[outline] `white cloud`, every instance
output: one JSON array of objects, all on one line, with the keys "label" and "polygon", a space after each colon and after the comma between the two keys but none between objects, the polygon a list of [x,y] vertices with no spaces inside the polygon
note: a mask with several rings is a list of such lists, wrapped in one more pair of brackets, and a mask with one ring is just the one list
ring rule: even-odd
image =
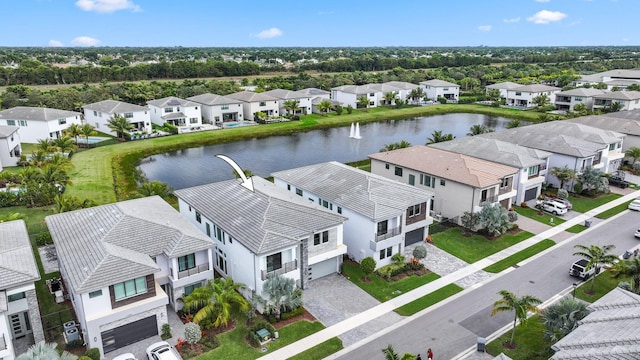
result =
[{"label": "white cloud", "polygon": [[134,4],[132,1],[128,0],[78,0],[75,5],[85,11],[94,11],[100,13],[109,13],[121,10],[125,10],[130,9],[135,12],[143,11],[142,10],[139,5]]},{"label": "white cloud", "polygon": [[503,21],[506,23],[515,23],[520,21],[520,17],[516,17],[514,18],[504,19]]},{"label": "white cloud", "polygon": [[478,26],[478,30],[485,32],[491,31],[492,27],[491,25],[480,25],[482,26]]},{"label": "white cloud", "polygon": [[267,29],[262,31],[256,35],[258,38],[265,39],[271,38],[278,37],[283,35],[283,33],[280,29],[273,27],[274,28]]},{"label": "white cloud", "polygon": [[54,39],[50,40],[49,39],[48,46],[53,47],[60,47],[64,46],[63,43],[57,40],[52,40]]},{"label": "white cloud", "polygon": [[100,43],[100,40],[86,36],[81,36],[73,39],[71,42],[74,46],[79,46],[86,47],[95,46]]},{"label": "white cloud", "polygon": [[543,10],[536,13],[532,16],[526,19],[536,24],[547,24],[553,22],[559,21],[563,19],[568,16],[566,14],[558,11],[553,11]]}]

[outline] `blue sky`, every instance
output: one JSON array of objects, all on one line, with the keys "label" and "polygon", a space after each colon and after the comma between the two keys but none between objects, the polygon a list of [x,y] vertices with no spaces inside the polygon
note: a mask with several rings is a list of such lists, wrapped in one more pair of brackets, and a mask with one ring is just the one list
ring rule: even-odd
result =
[{"label": "blue sky", "polygon": [[640,0],[371,0],[320,0],[98,0],[1,0],[3,30],[0,34],[0,46],[194,46],[205,47],[250,46],[269,47],[292,46],[334,46],[338,47],[353,46],[564,46],[639,45],[640,32],[635,25],[640,8]]}]

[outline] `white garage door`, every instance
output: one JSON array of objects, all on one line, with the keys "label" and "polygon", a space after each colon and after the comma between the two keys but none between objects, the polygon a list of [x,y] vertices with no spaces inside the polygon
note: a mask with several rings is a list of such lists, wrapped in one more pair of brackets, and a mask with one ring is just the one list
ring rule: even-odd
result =
[{"label": "white garage door", "polygon": [[309,280],[321,278],[322,277],[337,272],[337,258],[333,258],[315,264],[311,266],[311,269],[309,275]]}]

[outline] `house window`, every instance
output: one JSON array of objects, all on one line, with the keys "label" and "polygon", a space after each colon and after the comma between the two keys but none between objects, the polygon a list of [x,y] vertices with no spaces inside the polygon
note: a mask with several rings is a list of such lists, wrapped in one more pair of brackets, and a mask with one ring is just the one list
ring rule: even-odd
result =
[{"label": "house window", "polygon": [[97,111],[93,111],[93,115],[97,117],[98,115]]},{"label": "house window", "polygon": [[520,92],[516,92],[515,95],[517,96],[521,96],[522,93]]},{"label": "house window", "polygon": [[133,118],[133,113],[129,112],[128,113],[124,113],[124,117],[128,119]]},{"label": "house window", "polygon": [[409,178],[408,180],[410,185],[415,185],[415,176],[410,174],[408,178]]},{"label": "house window", "polygon": [[389,164],[385,164],[385,169],[387,169],[387,171],[390,167],[390,165]]},{"label": "house window", "polygon": [[164,108],[164,112],[167,113],[171,113],[173,112],[173,108],[171,107],[167,107],[169,108]]},{"label": "house window", "polygon": [[19,120],[19,126],[26,127],[28,126],[26,125],[28,125],[26,120]]},{"label": "house window", "polygon": [[15,120],[6,120],[7,125],[10,126],[15,126],[16,122]]},{"label": "house window", "polygon": [[200,282],[198,282],[184,287],[184,292],[183,296],[187,296],[191,294],[196,289],[202,286]]},{"label": "house window", "polygon": [[211,237],[211,228],[209,223],[205,223],[206,228],[206,232],[207,236]]},{"label": "house window", "polygon": [[58,118],[58,123],[59,125],[63,125],[66,124],[66,118],[60,118],[59,120]]},{"label": "house window", "polygon": [[416,216],[420,214],[421,206],[422,205],[418,204],[416,205],[410,206],[408,209],[408,216],[411,217]]},{"label": "house window", "polygon": [[19,292],[21,293],[12,294],[7,296],[8,301],[11,302],[20,300],[26,298],[26,293],[24,292]]},{"label": "house window", "polygon": [[483,202],[485,202],[487,200],[488,190],[486,189],[484,190],[482,190],[481,195],[480,201]]},{"label": "house window", "polygon": [[535,176],[538,174],[538,165],[536,165],[528,168],[528,177]]},{"label": "house window", "polygon": [[261,102],[260,101],[259,106],[263,106],[261,107],[266,106],[266,102]]},{"label": "house window", "polygon": [[443,88],[443,91],[447,91],[450,89],[448,88]]},{"label": "house window", "polygon": [[[445,179],[440,179],[440,186],[445,186]],[[432,187],[434,187],[433,185]],[[435,179],[434,180],[435,182]]]},{"label": "house window", "polygon": [[388,257],[391,257],[392,255],[392,247],[388,247],[388,248],[380,250],[380,260],[382,260]]},{"label": "house window", "polygon": [[322,233],[318,233],[314,234],[314,245],[318,245],[322,243],[327,243],[329,239],[329,232],[327,231],[323,231]]},{"label": "house window", "polygon": [[194,268],[195,266],[195,254],[192,253],[178,258],[179,271],[183,271]]},{"label": "house window", "polygon": [[614,143],[612,144],[610,144],[609,147],[609,151],[612,151],[616,149],[616,144]]},{"label": "house window", "polygon": [[573,99],[577,102],[581,102],[584,100],[580,97],[576,97]]},{"label": "house window", "polygon": [[291,191],[291,185],[289,184],[287,184],[287,190],[290,191]]},{"label": "house window", "polygon": [[370,98],[371,97],[374,97],[375,95],[375,93],[369,93]]},{"label": "house window", "polygon": [[271,255],[267,256],[267,272],[269,272],[277,270],[281,268],[282,268],[282,258],[281,253]]},{"label": "house window", "polygon": [[342,208],[341,207],[337,207],[337,212],[340,214],[342,214]]},{"label": "house window", "polygon": [[193,118],[189,118],[190,125],[191,124],[197,124],[198,122],[198,118],[196,117],[191,117]]},{"label": "house window", "polygon": [[503,188],[507,187],[509,183],[509,179],[511,178],[503,178],[501,183],[500,187]]},{"label": "house window", "polygon": [[324,200],[322,200],[322,206],[326,208],[329,208],[329,204],[328,201]]},{"label": "house window", "polygon": [[157,263],[157,259],[156,256],[150,256],[150,257],[154,263]]},{"label": "house window", "polygon": [[303,196],[303,191],[300,189],[296,188],[295,191],[295,193],[299,196]]},{"label": "house window", "polygon": [[222,241],[222,233],[220,228],[216,226],[216,231],[217,239],[220,241]]},{"label": "house window", "polygon": [[97,297],[102,296],[102,290],[99,290],[95,291],[89,293],[89,298],[93,298]]},{"label": "house window", "polygon": [[383,235],[387,233],[388,231],[388,221],[386,220],[377,223],[377,235]]},{"label": "house window", "polygon": [[202,219],[201,220],[201,215],[197,210],[195,214],[196,220],[199,223],[201,223]]},{"label": "house window", "polygon": [[402,177],[403,175],[403,169],[400,167],[395,167],[395,168],[394,172],[396,176],[398,176]]},{"label": "house window", "polygon": [[148,292],[147,291],[146,277],[140,277],[133,280],[129,280],[115,285],[113,286],[114,290],[114,296],[116,301],[122,300],[126,298]]},{"label": "house window", "polygon": [[221,110],[227,110],[229,109],[229,105],[228,104],[226,105],[221,105]]}]

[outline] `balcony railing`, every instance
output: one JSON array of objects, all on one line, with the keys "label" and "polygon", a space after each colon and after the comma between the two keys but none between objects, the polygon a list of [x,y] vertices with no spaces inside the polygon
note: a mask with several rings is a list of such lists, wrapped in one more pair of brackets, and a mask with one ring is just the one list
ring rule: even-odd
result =
[{"label": "balcony railing", "polygon": [[178,274],[178,279],[180,279],[193,275],[200,273],[204,271],[208,271],[209,269],[209,263],[205,263],[184,271],[179,271]]},{"label": "balcony railing", "polygon": [[389,238],[399,235],[401,232],[401,227],[395,227],[397,228],[389,229],[386,233],[382,234],[377,234],[376,237],[376,242],[382,241]]},{"label": "balcony railing", "polygon": [[485,199],[480,201],[480,206],[482,206],[486,204],[492,204],[498,202],[498,196],[494,196],[496,195],[492,196],[489,196]]},{"label": "balcony railing", "polygon": [[285,263],[280,269],[272,270],[274,271],[261,270],[261,278],[262,280],[266,280],[268,278],[273,276],[282,275],[288,272],[293,271],[297,269],[297,260],[293,260],[293,261]]}]

